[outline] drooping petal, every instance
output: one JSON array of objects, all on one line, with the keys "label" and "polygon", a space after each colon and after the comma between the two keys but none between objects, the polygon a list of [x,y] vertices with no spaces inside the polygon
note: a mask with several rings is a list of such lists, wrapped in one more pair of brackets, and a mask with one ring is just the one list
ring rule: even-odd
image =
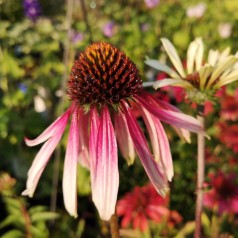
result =
[{"label": "drooping petal", "polygon": [[197,46],[197,50],[195,58],[195,62],[196,70],[197,72],[202,66],[203,56],[204,50],[204,46],[203,42],[201,38],[197,38],[196,40]]},{"label": "drooping petal", "polygon": [[111,216],[115,211],[115,207],[116,203],[119,184],[118,162],[117,151],[117,145],[113,127],[111,121],[109,112],[107,107],[104,107],[101,112],[100,118],[100,122],[98,130],[98,134],[96,143],[96,147],[95,162],[92,167],[93,172],[92,173],[93,176],[92,181],[92,188],[93,200],[99,212],[100,216],[103,220],[109,220]]},{"label": "drooping petal", "polygon": [[129,133],[129,131],[124,115],[116,114],[115,117],[115,128],[117,139],[120,149],[121,152],[123,156],[126,160],[128,164],[129,165],[133,164],[135,159],[135,154],[136,156],[135,150],[132,139]]},{"label": "drooping petal", "polygon": [[167,78],[165,79],[156,81],[153,86],[156,89],[166,86],[173,85],[173,86],[177,86],[189,89],[193,88],[193,86],[187,81],[179,79],[175,79]]},{"label": "drooping petal", "polygon": [[62,126],[60,125],[67,123],[68,118],[71,111],[73,110],[74,106],[73,104],[63,115],[59,117],[47,128],[36,138],[32,140],[25,138],[25,143],[29,146],[34,146],[46,141],[47,140],[55,134],[58,129]]},{"label": "drooping petal", "polygon": [[173,126],[172,126],[173,128],[181,139],[188,143],[191,143],[191,136],[189,131],[184,129]]},{"label": "drooping petal", "polygon": [[215,88],[221,88],[223,86],[238,80],[238,69],[234,69],[232,72],[225,77],[223,77],[219,78],[218,82],[215,84]]},{"label": "drooping petal", "polygon": [[155,221],[160,222],[161,222],[162,219],[166,217],[164,216],[168,216],[169,212],[169,209],[167,207],[163,206],[149,205],[146,209],[146,213],[149,218]]},{"label": "drooping petal", "polygon": [[172,78],[177,79],[181,79],[180,75],[177,74],[176,71],[175,71],[167,66],[167,65],[161,63],[157,60],[150,59],[146,59],[145,64],[146,64],[151,67],[158,70],[166,73]]},{"label": "drooping petal", "polygon": [[177,52],[175,48],[171,42],[167,39],[166,38],[162,38],[161,40],[164,47],[171,61],[178,72],[181,76],[183,78],[185,78],[186,77],[180,57],[179,57]]},{"label": "drooping petal", "polygon": [[[177,133],[181,138],[182,139],[184,139],[187,143],[191,143],[190,132],[188,130],[174,126],[172,126]],[[165,109],[168,110],[174,111],[180,113],[182,113],[178,108],[170,104],[165,101],[159,100],[161,99],[156,99],[156,101],[159,105],[160,106]]]},{"label": "drooping petal", "polygon": [[45,143],[40,150],[36,156],[29,171],[28,172],[27,186],[26,190],[22,192],[22,195],[27,195],[31,197],[32,197],[37,185],[41,175],[51,156],[53,152],[60,140],[64,131],[71,112],[69,109],[65,115],[64,121],[63,119],[58,127],[53,136],[47,141]]},{"label": "drooping petal", "polygon": [[89,147],[90,163],[91,181],[92,185],[94,181],[93,180],[94,176],[93,173],[96,169],[96,155],[97,141],[99,125],[100,124],[99,117],[98,113],[96,108],[92,108],[90,112],[90,130]]},{"label": "drooping petal", "polygon": [[204,89],[206,84],[207,84],[207,82],[214,68],[214,67],[208,64],[204,65],[204,66],[200,68],[199,73],[198,71],[200,78],[200,88],[203,89]]},{"label": "drooping petal", "polygon": [[206,88],[209,88],[221,75],[224,71],[230,68],[232,68],[237,61],[237,58],[236,57],[231,55],[232,56],[229,56],[223,60],[223,61],[218,64],[217,65],[213,72],[212,73],[212,74],[209,81],[208,82],[206,86]]},{"label": "drooping petal", "polygon": [[78,109],[75,109],[73,113],[72,118],[69,134],[68,142],[67,146],[65,159],[64,164],[63,181],[63,194],[65,207],[69,214],[75,217],[77,217],[77,167],[78,160],[79,146],[79,126]]},{"label": "drooping petal", "polygon": [[193,132],[200,133],[204,134],[204,131],[200,124],[198,120],[191,116],[181,113],[169,110],[164,110],[166,109],[159,108],[158,103],[156,103],[156,100],[151,100],[151,96],[150,98],[146,97],[151,101],[146,100],[145,98],[141,96],[137,96],[138,99],[143,106],[144,107],[151,113],[162,121],[180,128],[186,129]]},{"label": "drooping petal", "polygon": [[141,109],[142,113],[142,117],[145,123],[147,130],[149,134],[151,145],[152,145],[153,155],[156,162],[160,164],[159,165],[165,169],[165,168],[161,163],[161,154],[159,142],[159,136],[156,129],[156,126],[153,120],[151,115],[149,114],[147,110],[142,107]]},{"label": "drooping petal", "polygon": [[133,222],[133,228],[136,229],[140,229],[142,231],[146,231],[148,228],[148,221],[143,212],[144,211],[142,211],[138,212],[134,217]]},{"label": "drooping petal", "polygon": [[210,51],[209,49],[208,56],[208,60],[207,60],[209,65],[214,66],[216,65],[219,57],[219,52],[220,51],[216,50],[211,49]]},{"label": "drooping petal", "polygon": [[89,113],[85,114],[83,110],[80,110],[79,113],[78,117],[79,123],[79,132],[80,130],[79,137],[79,161],[81,165],[89,169],[90,168],[89,149]]},{"label": "drooping petal", "polygon": [[160,169],[158,165],[153,158],[151,154],[145,137],[137,122],[134,117],[130,112],[127,107],[126,103],[124,103],[124,111],[127,122],[128,128],[134,144],[135,148],[140,159],[149,178],[159,194],[163,195],[164,197],[168,189],[168,186],[167,181],[163,173]]},{"label": "drooping petal", "polygon": [[225,48],[220,54],[219,52],[218,63],[219,63],[223,62],[225,59],[229,57],[231,49],[232,48],[229,47]]},{"label": "drooping petal", "polygon": [[192,73],[194,69],[195,59],[196,54],[198,45],[197,44],[196,40],[194,41],[192,41],[189,46],[187,52],[187,70],[188,74],[191,74]]},{"label": "drooping petal", "polygon": [[171,181],[174,174],[172,158],[170,150],[169,142],[165,132],[161,123],[158,119],[149,113],[146,109],[142,108],[143,114],[143,118],[145,122],[147,128],[150,135],[151,141],[152,146],[154,154],[154,157],[157,162],[161,163],[166,175],[168,180]]}]

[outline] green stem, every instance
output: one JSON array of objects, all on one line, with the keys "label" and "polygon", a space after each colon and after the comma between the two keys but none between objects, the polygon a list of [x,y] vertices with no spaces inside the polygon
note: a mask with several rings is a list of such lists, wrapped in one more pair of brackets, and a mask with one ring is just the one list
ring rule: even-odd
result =
[{"label": "green stem", "polygon": [[[65,67],[64,72],[61,83],[61,91],[65,92],[66,82],[68,73],[70,46],[70,39],[72,20],[73,10],[74,4],[74,0],[69,0],[67,1],[66,20],[67,35],[66,37],[64,47],[65,45],[64,51],[63,62]],[[54,212],[56,211],[57,194],[58,188],[58,183],[59,173],[60,161],[61,149],[62,148],[58,147],[55,153],[53,178],[52,184],[51,201],[50,210]],[[58,112],[60,115],[63,110],[63,107],[65,99],[65,94],[60,98],[58,106]]]},{"label": "green stem", "polygon": [[[200,134],[198,134],[198,145],[197,150],[198,148],[197,163],[197,185],[196,189],[197,193],[196,205],[195,224],[195,230],[194,237],[196,238],[200,238],[201,236],[201,218],[203,207],[203,186],[204,182],[205,166],[205,139],[204,135]],[[199,113],[197,117],[203,128],[204,128],[205,124],[204,109],[204,105],[199,105],[198,110]]]},{"label": "green stem", "polygon": [[80,0],[80,2],[82,10],[83,16],[87,31],[89,35],[89,39],[90,43],[93,43],[93,38],[92,34],[91,29],[88,18],[88,13],[87,9],[85,5],[85,1],[84,0]]}]

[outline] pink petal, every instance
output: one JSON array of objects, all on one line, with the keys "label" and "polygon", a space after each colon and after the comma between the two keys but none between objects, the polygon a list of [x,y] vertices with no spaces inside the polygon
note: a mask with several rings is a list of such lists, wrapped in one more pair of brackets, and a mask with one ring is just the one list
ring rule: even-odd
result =
[{"label": "pink petal", "polygon": [[99,125],[100,123],[98,113],[96,108],[92,108],[90,112],[90,132],[89,145],[90,163],[91,181],[92,185],[93,183],[93,176],[94,178],[93,172],[95,171],[96,163],[96,153],[97,141]]},{"label": "pink petal", "polygon": [[80,130],[79,137],[79,161],[81,165],[89,169],[90,168],[89,149],[89,113],[85,114],[83,110],[81,110],[80,109],[78,118],[79,122],[79,132]]},{"label": "pink petal", "polygon": [[27,195],[31,197],[32,197],[37,185],[41,175],[53,152],[55,148],[59,142],[65,129],[68,119],[70,115],[70,110],[66,110],[68,111],[64,114],[64,120],[62,120],[60,125],[57,127],[57,131],[55,131],[54,135],[44,144],[36,156],[29,171],[28,170],[27,188],[22,193],[22,195]]},{"label": "pink petal", "polygon": [[162,121],[180,128],[186,129],[193,132],[200,133],[204,134],[204,131],[200,124],[198,120],[191,116],[182,113],[164,109],[160,108],[158,104],[155,99],[149,98],[146,94],[146,98],[142,98],[141,96],[137,97],[141,104],[151,113],[156,117],[157,117]]},{"label": "pink petal", "polygon": [[165,171],[165,173],[169,181],[171,181],[174,174],[173,167],[173,163],[168,139],[166,134],[160,121],[146,110],[142,108],[143,113],[143,117],[149,132],[153,149],[155,158],[155,160],[161,163]]},{"label": "pink petal", "polygon": [[152,145],[153,153],[155,161],[159,163],[160,166],[161,164],[161,156],[160,151],[159,138],[154,121],[152,118],[152,116],[148,113],[147,109],[146,111],[143,107],[141,108],[142,116],[149,134],[151,143]]},{"label": "pink petal", "polygon": [[25,138],[25,143],[29,146],[34,146],[46,141],[47,140],[55,134],[57,130],[61,127],[62,124],[67,123],[68,117],[70,112],[73,110],[74,106],[73,104],[63,115],[59,117],[46,129],[36,138],[32,140]]},{"label": "pink petal", "polygon": [[[190,132],[187,130],[173,126],[174,130],[176,131],[178,135],[188,143],[191,143]],[[172,105],[166,102],[159,99],[155,98],[156,102],[159,103],[160,106],[165,109],[170,110],[177,112],[183,113],[179,109]]]},{"label": "pink petal", "polygon": [[158,193],[164,196],[168,189],[168,186],[167,181],[163,173],[160,169],[158,165],[154,160],[149,150],[149,148],[144,135],[141,130],[137,122],[134,117],[130,112],[127,107],[126,103],[124,103],[124,111],[127,122],[127,123],[129,130],[131,136],[136,150],[139,156],[147,174],[152,183],[156,189]]},{"label": "pink petal", "polygon": [[237,195],[235,196],[232,198],[231,197],[230,204],[230,208],[234,213],[238,213],[238,196]]},{"label": "pink petal", "polygon": [[191,139],[190,132],[187,130],[180,128],[178,128],[174,126],[172,126],[173,128],[181,139],[186,142],[189,143],[191,143]]},{"label": "pink petal", "polygon": [[128,127],[124,116],[119,114],[116,114],[115,117],[115,128],[117,139],[120,149],[121,152],[123,156],[127,161],[128,165],[130,165],[134,163],[135,157],[135,150],[132,139],[129,133]]},{"label": "pink petal", "polygon": [[75,109],[73,113],[72,118],[69,134],[68,142],[67,146],[65,159],[64,163],[63,182],[63,192],[64,202],[66,209],[69,213],[71,215],[75,217],[77,217],[77,167],[78,160],[79,144],[79,126],[78,109]]},{"label": "pink petal", "polygon": [[132,213],[128,213],[124,215],[121,221],[121,227],[124,228],[128,227],[132,220],[132,216],[133,214]]},{"label": "pink petal", "polygon": [[134,217],[133,224],[133,228],[136,229],[141,229],[139,230],[144,231],[148,229],[148,223],[147,219],[143,213],[143,211],[139,211]]},{"label": "pink petal", "polygon": [[93,200],[99,212],[100,216],[103,220],[109,220],[111,216],[115,211],[119,182],[118,164],[117,151],[117,147],[116,140],[109,112],[107,107],[104,107],[101,112],[100,119],[100,124],[98,130],[97,142],[96,147],[96,160],[92,167],[93,171],[93,181],[92,186]]},{"label": "pink petal", "polygon": [[169,209],[164,206],[154,205],[154,206],[152,205],[148,205],[150,206],[146,207],[146,211],[145,211],[147,215],[150,219],[155,221],[160,222],[163,217],[168,216],[169,212]]}]

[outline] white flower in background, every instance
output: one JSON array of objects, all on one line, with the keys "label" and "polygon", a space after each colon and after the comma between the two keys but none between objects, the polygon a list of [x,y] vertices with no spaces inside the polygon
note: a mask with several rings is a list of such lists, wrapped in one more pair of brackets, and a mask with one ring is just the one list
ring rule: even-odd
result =
[{"label": "white flower in background", "polygon": [[191,7],[187,8],[186,13],[187,16],[191,18],[193,17],[197,18],[201,18],[204,14],[206,10],[207,7],[205,3],[202,2],[198,3],[198,4],[194,6],[189,6]]},{"label": "white flower in background", "polygon": [[229,23],[223,23],[219,24],[218,28],[218,32],[220,36],[220,37],[226,39],[224,38],[229,38],[232,32],[232,25]]},{"label": "white flower in background", "polygon": [[161,41],[166,52],[174,67],[170,67],[156,60],[148,59],[144,63],[160,71],[165,72],[168,76],[168,78],[154,82],[153,87],[156,89],[161,87],[170,85],[179,86],[188,89],[188,96],[194,101],[205,101],[211,97],[218,88],[238,80],[238,68],[236,67],[238,60],[238,54],[232,55],[230,53],[230,48],[226,48],[224,51],[220,52],[217,50],[209,50],[207,60],[204,59],[204,45],[202,39],[198,38],[191,42],[187,50],[186,67],[184,67],[180,58],[173,44],[167,38],[162,38]]},{"label": "white flower in background", "polygon": [[36,112],[41,113],[46,111],[46,105],[45,100],[47,96],[47,93],[45,88],[41,86],[40,85],[37,89],[38,95],[34,96],[34,108]]},{"label": "white flower in background", "polygon": [[44,100],[38,95],[34,96],[34,108],[36,112],[41,113],[45,111],[46,111],[46,105]]}]

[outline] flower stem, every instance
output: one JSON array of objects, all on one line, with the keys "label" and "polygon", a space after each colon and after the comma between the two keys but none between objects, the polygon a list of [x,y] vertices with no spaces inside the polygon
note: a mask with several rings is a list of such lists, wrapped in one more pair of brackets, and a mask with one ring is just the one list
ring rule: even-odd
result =
[{"label": "flower stem", "polygon": [[118,218],[116,212],[111,216],[109,223],[110,222],[111,237],[114,238],[118,238],[120,237],[119,233]]},{"label": "flower stem", "polygon": [[93,39],[91,30],[88,18],[88,14],[87,9],[85,5],[85,1],[84,0],[80,0],[80,2],[82,10],[84,21],[86,26],[87,32],[89,35],[89,39],[90,43],[93,43]]},{"label": "flower stem", "polygon": [[[70,36],[72,25],[72,21],[74,5],[74,0],[68,0],[67,2],[66,17],[66,21],[67,35],[65,39],[65,45],[63,59],[63,63],[65,67],[64,72],[61,83],[61,91],[65,91],[66,83],[68,72],[69,61],[70,49]],[[51,195],[50,210],[53,212],[57,211],[56,210],[57,197],[58,187],[58,183],[59,173],[60,161],[61,149],[59,146],[56,150],[55,155],[53,172],[52,189]],[[63,111],[63,107],[65,99],[65,95],[60,98],[58,106],[59,115]],[[54,220],[52,220],[52,225],[54,222]]]},{"label": "flower stem", "polygon": [[[195,230],[194,237],[196,238],[200,238],[201,236],[201,218],[203,206],[203,185],[204,181],[205,165],[205,139],[204,135],[200,134],[198,134],[198,145],[197,150],[198,148],[197,163],[197,185],[196,189],[197,193],[196,205],[195,224]],[[204,109],[204,105],[199,105],[198,108],[198,115],[197,117],[201,124],[204,129],[205,124]]]}]

